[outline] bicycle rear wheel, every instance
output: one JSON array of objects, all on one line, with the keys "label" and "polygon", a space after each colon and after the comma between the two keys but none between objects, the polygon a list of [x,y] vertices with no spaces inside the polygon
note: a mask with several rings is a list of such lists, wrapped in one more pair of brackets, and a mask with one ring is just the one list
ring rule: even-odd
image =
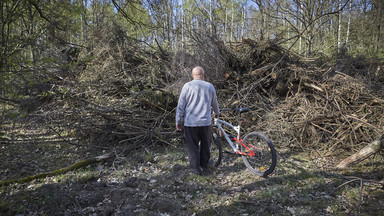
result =
[{"label": "bicycle rear wheel", "polygon": [[212,136],[210,144],[210,160],[213,164],[212,165],[216,167],[220,165],[222,158],[222,148],[219,136],[220,131],[219,131],[217,127],[213,126],[212,131]]},{"label": "bicycle rear wheel", "polygon": [[[253,173],[259,176],[265,177],[273,172],[276,166],[277,162],[277,154],[271,140],[266,136],[260,133],[256,132],[251,132],[244,137],[243,142],[245,146],[241,145],[241,151],[246,154],[242,156],[243,161],[247,168]],[[251,155],[253,151],[254,155]]]}]

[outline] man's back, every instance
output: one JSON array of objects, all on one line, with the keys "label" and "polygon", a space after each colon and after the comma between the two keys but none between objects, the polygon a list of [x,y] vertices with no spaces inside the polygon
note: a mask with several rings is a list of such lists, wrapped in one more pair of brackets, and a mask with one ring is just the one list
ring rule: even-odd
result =
[{"label": "man's back", "polygon": [[179,99],[179,105],[177,111],[176,119],[177,123],[180,123],[182,117],[184,117],[184,125],[190,127],[207,126],[211,125],[211,105],[216,114],[219,112],[215,89],[212,84],[203,80],[192,80],[184,85]]}]

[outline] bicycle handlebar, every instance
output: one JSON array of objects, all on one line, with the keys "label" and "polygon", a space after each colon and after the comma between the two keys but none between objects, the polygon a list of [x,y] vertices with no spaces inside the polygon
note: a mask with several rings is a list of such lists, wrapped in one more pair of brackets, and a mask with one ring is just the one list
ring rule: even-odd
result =
[{"label": "bicycle handlebar", "polygon": [[249,111],[249,107],[244,107],[242,108],[236,108],[236,111],[240,113],[247,112]]},{"label": "bicycle handlebar", "polygon": [[242,108],[237,108],[233,109],[227,108],[223,108],[219,111],[223,112],[230,111],[232,110],[240,113],[247,112],[249,111],[249,107],[244,107]]},{"label": "bicycle handlebar", "polygon": [[224,108],[219,111],[223,112],[230,111],[232,109],[228,108]]}]

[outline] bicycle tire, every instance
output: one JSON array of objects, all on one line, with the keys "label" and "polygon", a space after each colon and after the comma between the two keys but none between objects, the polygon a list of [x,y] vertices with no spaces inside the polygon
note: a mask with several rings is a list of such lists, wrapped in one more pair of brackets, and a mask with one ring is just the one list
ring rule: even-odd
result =
[{"label": "bicycle tire", "polygon": [[243,142],[247,147],[246,149],[242,144],[241,147],[241,151],[246,154],[250,152],[247,148],[253,151],[255,154],[254,156],[242,155],[243,162],[250,171],[255,174],[259,176],[265,177],[272,173],[276,167],[277,161],[277,153],[274,146],[272,142],[268,137],[263,134],[256,132],[250,132],[244,137]]},{"label": "bicycle tire", "polygon": [[222,160],[222,148],[219,136],[219,131],[217,127],[213,127],[212,130],[212,136],[210,146],[210,160],[212,163],[212,165],[216,167],[220,165]]}]

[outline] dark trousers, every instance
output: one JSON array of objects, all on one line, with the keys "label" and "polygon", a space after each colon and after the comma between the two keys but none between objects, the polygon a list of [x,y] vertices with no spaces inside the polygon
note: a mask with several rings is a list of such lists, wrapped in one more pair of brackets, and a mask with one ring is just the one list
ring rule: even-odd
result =
[{"label": "dark trousers", "polygon": [[[210,156],[210,144],[212,133],[212,126],[204,126],[202,127],[184,127],[185,138],[188,150],[189,160],[191,171],[197,174],[203,173],[200,167],[207,167]],[[199,144],[200,141],[200,146]]]}]

